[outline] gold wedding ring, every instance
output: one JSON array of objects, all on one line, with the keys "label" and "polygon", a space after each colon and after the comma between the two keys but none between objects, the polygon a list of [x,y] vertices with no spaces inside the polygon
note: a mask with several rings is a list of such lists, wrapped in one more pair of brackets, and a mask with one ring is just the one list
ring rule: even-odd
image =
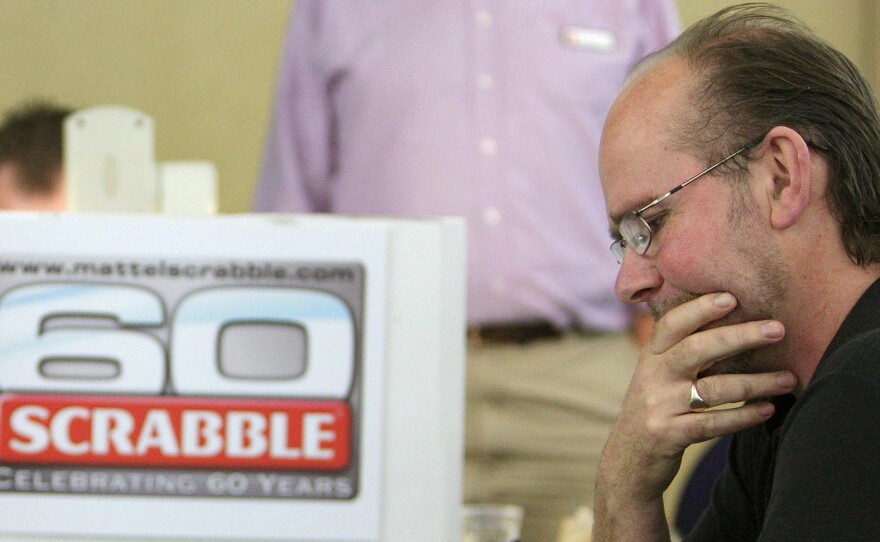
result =
[{"label": "gold wedding ring", "polygon": [[707,410],[708,406],[704,399],[700,395],[697,390],[696,385],[696,380],[692,382],[690,390],[690,396],[689,407],[692,412],[702,412]]}]

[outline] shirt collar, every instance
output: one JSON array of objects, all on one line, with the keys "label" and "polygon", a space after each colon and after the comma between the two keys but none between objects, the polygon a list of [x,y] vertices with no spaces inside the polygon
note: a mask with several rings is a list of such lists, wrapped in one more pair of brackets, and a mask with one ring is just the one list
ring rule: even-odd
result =
[{"label": "shirt collar", "polygon": [[865,291],[846,317],[826,349],[814,374],[818,374],[824,362],[841,346],[859,334],[880,328],[880,289],[880,279],[878,279]]}]

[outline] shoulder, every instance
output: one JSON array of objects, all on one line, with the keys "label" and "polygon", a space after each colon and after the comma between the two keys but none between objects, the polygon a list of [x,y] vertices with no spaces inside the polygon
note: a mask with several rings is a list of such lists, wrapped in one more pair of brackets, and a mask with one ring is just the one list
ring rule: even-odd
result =
[{"label": "shoulder", "polygon": [[830,417],[840,416],[841,420],[835,420],[831,429],[845,427],[851,424],[864,428],[868,418],[875,418],[880,409],[880,328],[856,335],[840,346],[830,355],[821,362],[813,378],[800,398],[796,401],[786,422],[783,434],[787,434],[807,423],[812,430],[816,430],[817,417],[824,422]]},{"label": "shoulder", "polygon": [[853,337],[824,360],[816,376],[792,408],[781,430],[777,447],[772,485],[762,537],[769,540],[868,540],[880,531],[880,497],[877,492],[880,481],[880,472],[875,469],[880,452],[880,331],[871,331]]},{"label": "shoulder", "polygon": [[838,385],[850,379],[859,379],[867,386],[880,387],[880,328],[869,331],[858,334],[837,348],[834,352],[821,362],[813,378],[805,391],[803,399],[808,399],[824,387]]}]

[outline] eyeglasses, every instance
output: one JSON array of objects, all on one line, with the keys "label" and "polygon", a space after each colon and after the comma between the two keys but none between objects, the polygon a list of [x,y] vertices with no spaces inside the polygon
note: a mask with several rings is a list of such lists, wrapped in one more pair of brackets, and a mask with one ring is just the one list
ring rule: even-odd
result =
[{"label": "eyeglasses", "polygon": [[636,211],[631,211],[625,214],[620,221],[618,228],[621,238],[611,244],[610,249],[619,264],[622,264],[627,246],[631,247],[639,255],[645,254],[652,240],[652,230],[649,224],[641,215],[647,210],[665,200],[673,194],[682,189],[753,146],[761,139],[756,142],[752,142],[682,183]]}]

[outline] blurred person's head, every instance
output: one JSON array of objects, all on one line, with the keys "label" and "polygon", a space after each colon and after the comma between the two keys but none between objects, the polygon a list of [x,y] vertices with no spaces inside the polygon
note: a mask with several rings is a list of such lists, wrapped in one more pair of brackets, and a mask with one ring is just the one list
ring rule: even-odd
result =
[{"label": "blurred person's head", "polygon": [[31,102],[4,113],[0,126],[0,209],[65,210],[63,163],[63,124],[65,118],[72,110],[45,102]]}]

